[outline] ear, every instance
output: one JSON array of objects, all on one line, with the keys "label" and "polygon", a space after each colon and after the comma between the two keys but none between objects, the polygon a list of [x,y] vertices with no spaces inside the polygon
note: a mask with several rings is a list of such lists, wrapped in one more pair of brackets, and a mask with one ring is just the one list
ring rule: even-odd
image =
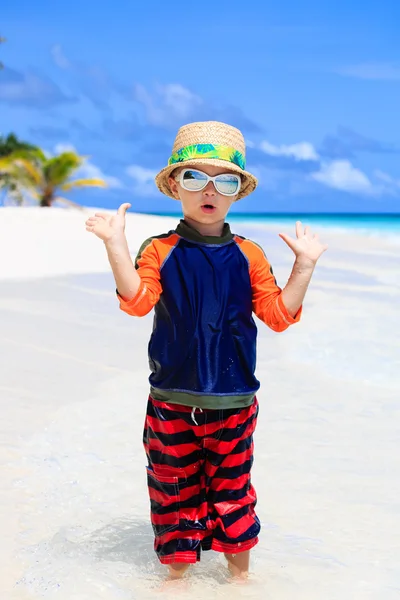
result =
[{"label": "ear", "polygon": [[175,197],[176,199],[180,199],[179,196],[179,191],[178,184],[174,178],[170,176],[168,179],[169,186],[172,193]]}]

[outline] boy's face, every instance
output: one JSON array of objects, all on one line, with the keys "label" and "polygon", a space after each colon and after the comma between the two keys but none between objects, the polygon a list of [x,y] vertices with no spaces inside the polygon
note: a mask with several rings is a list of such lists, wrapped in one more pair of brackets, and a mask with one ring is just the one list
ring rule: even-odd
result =
[{"label": "boy's face", "polygon": [[[175,197],[181,201],[184,216],[203,224],[210,224],[219,222],[225,219],[231,205],[236,200],[237,196],[226,196],[219,193],[216,189],[213,182],[209,181],[206,187],[200,191],[187,191],[174,179],[186,166],[173,171],[173,177],[169,177],[169,185],[171,190]],[[238,174],[228,168],[215,167],[211,165],[203,166],[199,167],[193,167],[211,176],[215,176],[221,174],[231,173]]]}]

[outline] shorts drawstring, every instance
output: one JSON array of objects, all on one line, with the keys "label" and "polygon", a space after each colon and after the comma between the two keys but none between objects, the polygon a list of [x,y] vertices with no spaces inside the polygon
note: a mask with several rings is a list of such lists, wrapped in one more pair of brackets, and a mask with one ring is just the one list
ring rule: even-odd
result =
[{"label": "shorts drawstring", "polygon": [[195,414],[196,408],[197,408],[201,411],[199,412],[203,412],[203,410],[199,407],[194,407],[192,408],[191,417],[192,419],[195,424],[198,425],[198,424],[195,418]]}]

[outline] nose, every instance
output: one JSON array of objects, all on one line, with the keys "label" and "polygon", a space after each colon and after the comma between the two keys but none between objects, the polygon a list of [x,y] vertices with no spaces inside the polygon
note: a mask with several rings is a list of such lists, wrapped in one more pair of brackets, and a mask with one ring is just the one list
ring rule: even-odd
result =
[{"label": "nose", "polygon": [[216,190],[213,182],[211,181],[210,180],[205,188],[204,187],[203,193],[208,196],[215,196],[216,194]]}]

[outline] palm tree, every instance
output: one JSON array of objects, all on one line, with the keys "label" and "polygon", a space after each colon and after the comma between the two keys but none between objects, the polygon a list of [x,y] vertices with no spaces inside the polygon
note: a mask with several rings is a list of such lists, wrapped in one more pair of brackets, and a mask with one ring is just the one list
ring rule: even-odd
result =
[{"label": "palm tree", "polygon": [[36,199],[41,207],[49,207],[56,201],[75,206],[81,208],[78,204],[59,196],[59,192],[65,192],[75,188],[87,186],[94,186],[107,187],[106,182],[99,178],[81,178],[73,180],[71,176],[85,163],[86,158],[72,151],[63,152],[53,157],[46,156],[41,149],[37,148],[31,150],[17,150],[4,158],[0,158],[0,170],[4,170],[8,174],[25,190]]},{"label": "palm tree", "polygon": [[[14,133],[10,133],[7,137],[0,135],[0,159],[11,155],[15,152],[32,152],[37,150],[38,148],[24,141],[19,140]],[[20,182],[13,177],[10,172],[0,170],[0,190],[3,190],[12,200],[14,204],[21,205],[23,202],[23,193],[21,187]]]},{"label": "palm tree", "polygon": [[17,136],[13,133],[11,133],[6,136],[0,135],[0,157],[7,156],[16,151],[34,151],[38,149],[38,147],[28,143],[24,141],[19,140]]}]

